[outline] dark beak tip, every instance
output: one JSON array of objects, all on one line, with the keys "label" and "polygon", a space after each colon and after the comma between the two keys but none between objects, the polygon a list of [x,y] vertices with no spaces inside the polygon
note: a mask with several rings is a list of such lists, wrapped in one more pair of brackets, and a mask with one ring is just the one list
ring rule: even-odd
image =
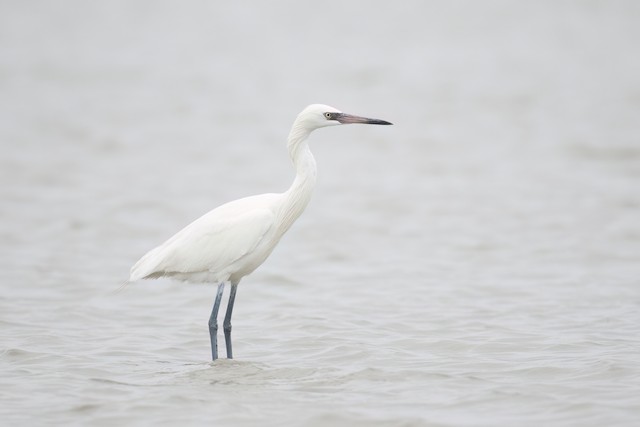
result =
[{"label": "dark beak tip", "polygon": [[392,123],[384,120],[364,117],[347,114],[342,113],[335,119],[342,124],[351,124],[358,123],[362,124],[383,125],[392,125]]}]

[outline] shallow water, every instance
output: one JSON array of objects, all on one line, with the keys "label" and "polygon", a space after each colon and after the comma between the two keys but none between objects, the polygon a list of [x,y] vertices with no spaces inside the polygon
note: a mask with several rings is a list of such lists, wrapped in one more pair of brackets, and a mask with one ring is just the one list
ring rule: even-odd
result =
[{"label": "shallow water", "polygon": [[[93,3],[66,1],[0,5],[0,219],[0,378],[0,415],[5,425],[341,425],[358,426],[635,425],[640,414],[640,121],[640,58],[637,54],[639,8],[635,2],[403,2],[402,6],[380,2],[316,3],[121,2]],[[293,175],[283,141],[298,110],[312,102],[328,103],[346,111],[393,121],[394,127],[355,126],[317,131],[310,142],[319,166],[319,182],[310,206],[266,263],[241,283],[234,312],[234,360],[209,361],[207,322],[215,288],[163,280],[135,283],[117,291],[135,260],[193,219],[231,198],[286,189]]]}]

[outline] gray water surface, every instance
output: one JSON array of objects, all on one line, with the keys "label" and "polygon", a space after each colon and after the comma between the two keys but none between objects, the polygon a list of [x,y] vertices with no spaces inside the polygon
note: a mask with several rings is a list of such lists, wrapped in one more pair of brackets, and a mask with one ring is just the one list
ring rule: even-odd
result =
[{"label": "gray water surface", "polygon": [[[0,6],[0,413],[3,425],[182,426],[197,425],[264,426],[634,426],[640,416],[640,60],[640,8],[636,1],[293,2],[126,2],[3,2]],[[211,362],[207,322],[216,287],[163,280],[134,283],[117,292],[133,262],[195,218],[226,201],[253,194],[285,190],[294,176],[284,143],[294,116],[307,104],[320,102],[348,112],[393,121],[394,127],[348,126],[316,131],[310,143],[319,167],[319,181],[311,204],[264,265],[240,284],[234,312],[234,359]]]}]

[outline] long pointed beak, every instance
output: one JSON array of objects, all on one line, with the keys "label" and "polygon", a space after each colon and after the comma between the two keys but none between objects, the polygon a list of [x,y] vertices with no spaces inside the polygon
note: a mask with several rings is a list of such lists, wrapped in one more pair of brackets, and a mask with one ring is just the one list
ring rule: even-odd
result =
[{"label": "long pointed beak", "polygon": [[358,123],[363,124],[386,125],[392,125],[392,123],[383,120],[377,119],[368,118],[352,115],[344,113],[339,113],[335,119],[342,124],[353,124]]}]

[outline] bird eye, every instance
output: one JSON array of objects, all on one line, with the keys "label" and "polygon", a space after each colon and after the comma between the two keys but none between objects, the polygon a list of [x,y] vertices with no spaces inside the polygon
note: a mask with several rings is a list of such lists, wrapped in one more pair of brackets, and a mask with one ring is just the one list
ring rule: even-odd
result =
[{"label": "bird eye", "polygon": [[324,113],[324,115],[327,120],[331,120],[332,118],[332,113],[328,112]]}]

